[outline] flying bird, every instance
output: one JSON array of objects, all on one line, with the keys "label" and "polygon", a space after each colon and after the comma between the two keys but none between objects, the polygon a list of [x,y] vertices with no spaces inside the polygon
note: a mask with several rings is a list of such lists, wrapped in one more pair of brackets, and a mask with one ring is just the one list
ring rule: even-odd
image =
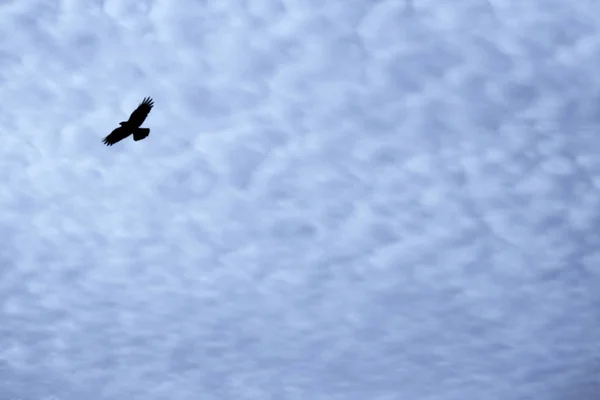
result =
[{"label": "flying bird", "polygon": [[136,141],[142,140],[148,136],[150,132],[150,128],[142,128],[140,127],[147,117],[151,110],[154,104],[152,98],[146,97],[132,113],[127,121],[123,122],[120,122],[120,126],[112,131],[102,142],[108,146],[111,146],[133,134],[133,139]]}]

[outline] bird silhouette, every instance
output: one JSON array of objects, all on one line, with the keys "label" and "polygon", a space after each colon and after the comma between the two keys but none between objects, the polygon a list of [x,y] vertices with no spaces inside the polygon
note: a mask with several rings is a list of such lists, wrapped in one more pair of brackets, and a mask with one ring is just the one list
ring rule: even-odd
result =
[{"label": "bird silhouette", "polygon": [[109,147],[133,134],[133,139],[136,141],[142,140],[148,136],[150,132],[150,128],[142,128],[140,127],[147,117],[151,110],[154,104],[152,98],[146,97],[132,113],[129,118],[128,121],[120,122],[120,126],[112,131],[109,135],[104,138],[103,143]]}]

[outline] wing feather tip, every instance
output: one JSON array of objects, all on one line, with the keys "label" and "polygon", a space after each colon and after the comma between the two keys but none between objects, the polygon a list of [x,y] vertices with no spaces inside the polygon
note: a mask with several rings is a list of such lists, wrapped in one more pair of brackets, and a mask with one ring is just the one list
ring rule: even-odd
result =
[{"label": "wing feather tip", "polygon": [[153,107],[154,103],[153,99],[150,97],[145,97],[142,102],[141,105],[145,105],[151,108]]}]

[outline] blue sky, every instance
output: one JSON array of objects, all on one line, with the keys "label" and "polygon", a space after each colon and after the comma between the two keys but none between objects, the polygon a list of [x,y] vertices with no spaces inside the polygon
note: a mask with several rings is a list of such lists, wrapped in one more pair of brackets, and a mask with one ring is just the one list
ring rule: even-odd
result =
[{"label": "blue sky", "polygon": [[[0,4],[0,210],[0,400],[144,399],[211,400],[333,400],[596,399],[600,391],[600,293],[600,175],[599,102],[600,6],[592,2],[458,0],[452,1],[281,0],[227,1],[108,0],[86,1],[13,0]],[[152,129],[149,137],[137,143],[130,138],[108,148],[101,141],[148,95],[156,104],[144,125]]]}]

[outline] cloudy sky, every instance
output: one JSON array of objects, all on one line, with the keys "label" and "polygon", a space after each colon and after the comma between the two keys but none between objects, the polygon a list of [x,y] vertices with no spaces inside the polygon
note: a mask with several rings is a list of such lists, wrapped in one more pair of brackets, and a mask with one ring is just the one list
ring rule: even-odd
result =
[{"label": "cloudy sky", "polygon": [[[597,399],[600,394],[600,35],[600,5],[593,1],[535,0],[224,0],[5,0],[0,6],[0,397],[4,400],[400,400]],[[156,104],[145,123],[151,135],[141,142],[129,138],[108,148],[101,141],[149,95]]]}]

